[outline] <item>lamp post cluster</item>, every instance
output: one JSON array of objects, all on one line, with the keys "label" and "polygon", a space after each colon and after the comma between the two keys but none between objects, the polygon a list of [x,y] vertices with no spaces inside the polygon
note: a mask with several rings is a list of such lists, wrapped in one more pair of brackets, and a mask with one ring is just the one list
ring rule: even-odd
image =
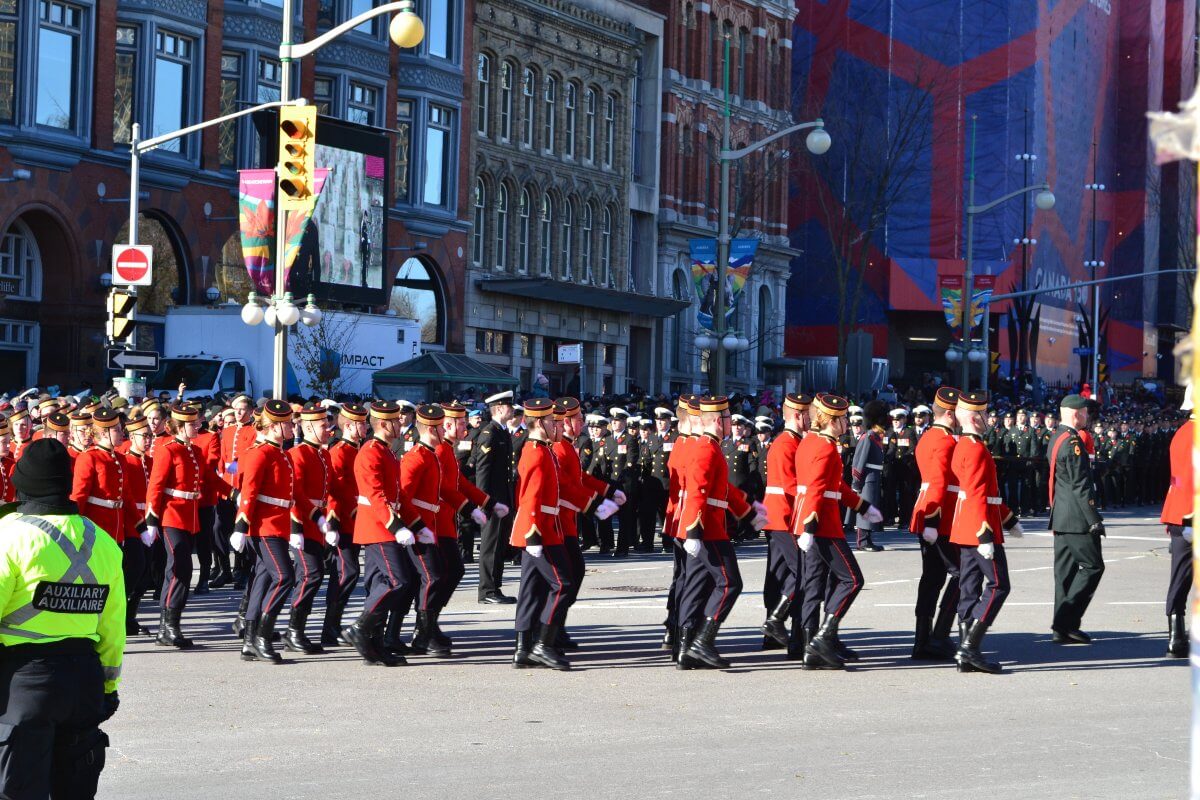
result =
[{"label": "lamp post cluster", "polygon": [[309,294],[303,307],[296,304],[292,293],[286,292],[281,296],[264,297],[252,291],[241,311],[241,319],[246,325],[254,326],[264,322],[270,327],[282,326],[286,328],[294,326],[299,322],[309,327],[318,326],[324,313],[316,306],[314,294]]}]

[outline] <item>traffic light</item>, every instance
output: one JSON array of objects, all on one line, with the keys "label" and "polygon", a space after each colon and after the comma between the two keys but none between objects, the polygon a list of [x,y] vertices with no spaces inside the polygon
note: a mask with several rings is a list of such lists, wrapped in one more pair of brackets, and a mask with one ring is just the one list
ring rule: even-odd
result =
[{"label": "traffic light", "polygon": [[996,351],[989,351],[990,359],[989,366],[990,364],[990,375],[994,377],[998,374],[1000,366],[1000,353]]},{"label": "traffic light", "polygon": [[1098,382],[1102,384],[1108,381],[1108,375],[1107,364],[1102,360],[1098,362]]},{"label": "traffic light", "polygon": [[108,318],[106,329],[107,336],[110,341],[119,342],[128,339],[132,334],[135,324],[133,317],[136,304],[136,298],[134,293],[113,288],[108,296],[107,303]]},{"label": "traffic light", "polygon": [[280,109],[278,161],[277,169],[280,209],[292,211],[311,211],[315,203],[314,185],[316,169],[315,157],[316,145],[316,106],[284,107]]}]

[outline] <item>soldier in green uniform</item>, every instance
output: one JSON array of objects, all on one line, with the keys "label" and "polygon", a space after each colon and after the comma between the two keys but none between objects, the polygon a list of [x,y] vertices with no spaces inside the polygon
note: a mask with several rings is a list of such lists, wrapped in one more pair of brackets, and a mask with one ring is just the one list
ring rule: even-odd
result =
[{"label": "soldier in green uniform", "polygon": [[1005,431],[1003,448],[1007,464],[1007,487],[1008,503],[1011,510],[1018,516],[1032,514],[1032,504],[1029,490],[1029,468],[1035,452],[1034,434],[1028,423],[1028,413],[1023,409],[1019,409],[1016,413],[1015,425]]},{"label": "soldier in green uniform", "polygon": [[1055,643],[1090,643],[1090,637],[1081,630],[1082,618],[1105,572],[1100,539],[1106,534],[1102,519],[1097,510],[1095,494],[1088,454],[1078,433],[1087,423],[1087,400],[1075,394],[1064,397],[1061,403],[1061,423],[1056,430],[1049,454],[1050,464],[1050,528],[1053,532],[1054,546],[1055,609],[1051,627]]},{"label": "soldier in green uniform", "polygon": [[1035,433],[1037,453],[1032,466],[1034,474],[1034,490],[1035,512],[1039,514],[1047,511],[1048,501],[1048,467],[1047,456],[1049,447],[1057,421],[1053,413],[1048,411],[1044,416],[1039,412],[1035,412],[1032,418],[1032,422]]}]

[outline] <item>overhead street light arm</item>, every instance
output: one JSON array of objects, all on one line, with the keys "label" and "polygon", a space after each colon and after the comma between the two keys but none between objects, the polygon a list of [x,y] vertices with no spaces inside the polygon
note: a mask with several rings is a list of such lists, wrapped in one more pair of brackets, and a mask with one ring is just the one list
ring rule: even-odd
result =
[{"label": "overhead street light arm", "polygon": [[719,155],[722,160],[731,161],[738,160],[778,140],[801,130],[812,128],[823,128],[824,124],[822,118],[791,126],[768,136],[761,140],[738,150],[722,150]]},{"label": "overhead street light arm", "polygon": [[381,5],[364,12],[344,22],[311,41],[300,44],[282,42],[279,49],[279,55],[282,62],[307,57],[337,38],[361,25],[372,18],[391,12],[414,11],[413,0],[405,0],[401,2],[392,2]]},{"label": "overhead street light arm", "polygon": [[275,108],[301,106],[307,105],[307,100],[303,98],[299,98],[289,101],[274,101],[254,106],[220,117],[209,120],[181,129],[144,140],[136,140],[130,144],[135,153],[140,154],[150,151],[168,142],[216,125],[261,111]]},{"label": "overhead street light arm", "polygon": [[1029,186],[1018,189],[986,204],[982,205],[970,205],[967,209],[967,214],[977,214],[985,212],[994,208],[1001,204],[1022,194],[1038,191],[1050,192],[1052,187],[1047,183],[1043,183]]}]

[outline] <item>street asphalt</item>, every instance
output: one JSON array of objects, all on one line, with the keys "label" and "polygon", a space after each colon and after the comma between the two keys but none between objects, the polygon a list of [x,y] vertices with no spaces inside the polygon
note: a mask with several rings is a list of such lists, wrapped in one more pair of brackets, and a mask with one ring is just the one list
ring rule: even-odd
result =
[{"label": "street asphalt", "polygon": [[[675,671],[658,645],[671,561],[662,555],[615,559],[589,554],[586,584],[568,624],[583,649],[572,655],[572,672],[511,669],[512,607],[476,604],[473,567],[441,620],[456,645],[454,659],[410,658],[407,668],[366,667],[347,647],[309,658],[288,654],[284,666],[242,662],[228,626],[238,598],[227,588],[191,600],[183,625],[200,645],[187,653],[155,647],[144,636],[131,641],[125,661],[119,713],[104,727],[111,740],[100,798],[486,798],[490,800],[584,798],[989,798],[1181,798],[1187,795],[1190,714],[1188,661],[1167,659],[1164,600],[1169,564],[1166,535],[1151,509],[1110,513],[1104,549],[1107,571],[1084,624],[1094,644],[1063,646],[1050,642],[1052,543],[1043,520],[1026,520],[1027,537],[1008,544],[1013,590],[983,649],[1006,666],[1004,675],[960,674],[950,665],[910,660],[914,597],[920,562],[914,537],[893,532],[877,538],[888,549],[859,557],[868,583],[843,624],[843,639],[864,657],[845,672],[810,672],[761,650],[763,542],[738,547],[746,588],[718,642],[734,665],[729,671]],[[158,611],[151,602],[142,622],[153,627]],[[318,634],[319,605],[308,632]],[[515,568],[505,589],[515,595]]]}]

